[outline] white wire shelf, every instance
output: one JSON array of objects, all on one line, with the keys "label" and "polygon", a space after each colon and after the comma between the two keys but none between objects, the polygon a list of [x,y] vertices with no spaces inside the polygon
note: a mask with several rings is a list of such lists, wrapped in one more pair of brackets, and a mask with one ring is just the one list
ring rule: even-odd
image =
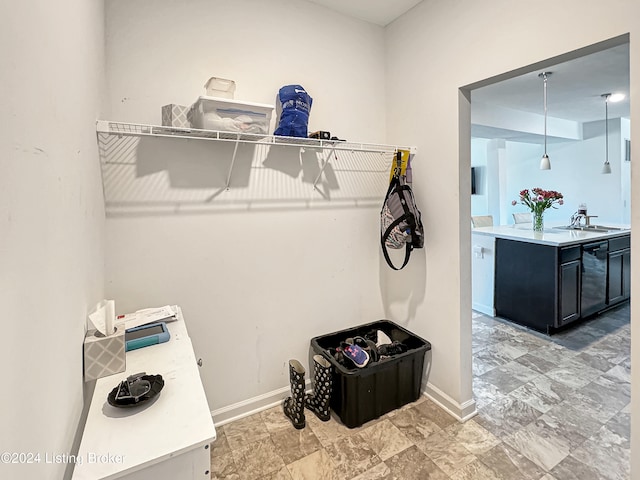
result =
[{"label": "white wire shelf", "polygon": [[[96,127],[105,200],[108,208],[177,204],[181,208],[186,205],[208,204],[215,199],[217,203],[294,202],[313,199],[308,190],[309,185],[325,199],[360,202],[372,199],[378,201],[388,186],[388,176],[398,149],[417,151],[414,147],[401,147],[390,145],[217,131],[99,120]],[[210,145],[202,144],[201,139],[215,143]]]},{"label": "white wire shelf", "polygon": [[415,147],[400,147],[396,145],[390,145],[331,140],[322,140],[318,139],[242,133],[195,129],[121,122],[97,120],[97,132],[110,135],[125,136],[147,136],[210,140],[216,141],[267,144],[282,146],[302,147],[346,151],[393,153],[400,148],[416,153]]}]

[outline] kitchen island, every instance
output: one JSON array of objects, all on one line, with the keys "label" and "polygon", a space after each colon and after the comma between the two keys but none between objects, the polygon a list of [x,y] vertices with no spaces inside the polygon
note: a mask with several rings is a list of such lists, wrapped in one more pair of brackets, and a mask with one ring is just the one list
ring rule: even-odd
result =
[{"label": "kitchen island", "polygon": [[608,309],[629,299],[630,288],[630,229],[618,227],[605,231],[574,230],[557,227],[548,228],[541,232],[533,232],[530,224],[474,228],[472,232],[472,254],[473,308],[485,313],[503,318],[548,334]]}]

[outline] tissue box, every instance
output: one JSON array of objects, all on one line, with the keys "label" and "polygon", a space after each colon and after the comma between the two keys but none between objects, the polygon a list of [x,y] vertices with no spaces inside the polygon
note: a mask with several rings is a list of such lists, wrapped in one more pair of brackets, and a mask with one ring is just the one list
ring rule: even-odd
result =
[{"label": "tissue box", "polygon": [[184,128],[190,128],[191,126],[187,117],[187,113],[190,107],[174,104],[170,104],[162,106],[162,126],[168,126]]},{"label": "tissue box", "polygon": [[114,334],[109,336],[104,336],[96,330],[91,330],[87,332],[84,342],[84,380],[89,381],[125,371],[126,366],[125,345],[125,325],[122,323],[114,325],[116,330]]}]

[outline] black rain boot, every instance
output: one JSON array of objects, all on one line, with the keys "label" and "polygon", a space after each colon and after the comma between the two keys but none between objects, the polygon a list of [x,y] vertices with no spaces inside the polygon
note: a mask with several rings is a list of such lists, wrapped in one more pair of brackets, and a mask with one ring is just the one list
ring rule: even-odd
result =
[{"label": "black rain boot", "polygon": [[304,399],[305,391],[305,370],[298,360],[290,360],[289,365],[291,396],[286,398],[283,402],[283,409],[284,413],[289,419],[297,430],[305,427]]},{"label": "black rain boot", "polygon": [[323,421],[330,421],[330,407],[329,407],[332,390],[332,367],[329,361],[320,355],[314,355],[314,393],[305,395],[305,407],[315,413],[318,418]]}]

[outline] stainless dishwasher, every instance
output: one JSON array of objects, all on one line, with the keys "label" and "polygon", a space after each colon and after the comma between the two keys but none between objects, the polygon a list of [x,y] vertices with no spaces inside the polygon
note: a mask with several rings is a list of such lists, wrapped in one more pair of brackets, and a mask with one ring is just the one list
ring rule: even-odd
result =
[{"label": "stainless dishwasher", "polygon": [[585,317],[604,309],[606,305],[607,271],[608,241],[595,242],[597,243],[584,244],[582,254],[582,278],[581,301],[581,316]]}]

